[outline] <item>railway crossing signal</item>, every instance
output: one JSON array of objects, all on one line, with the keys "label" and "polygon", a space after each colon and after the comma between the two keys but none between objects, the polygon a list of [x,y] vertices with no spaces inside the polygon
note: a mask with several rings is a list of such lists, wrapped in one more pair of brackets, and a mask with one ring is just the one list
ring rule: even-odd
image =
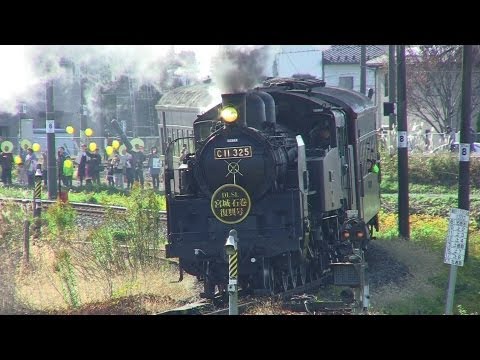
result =
[{"label": "railway crossing signal", "polygon": [[33,205],[34,209],[35,227],[35,236],[38,240],[40,238],[41,224],[41,214],[42,206],[41,201],[42,179],[42,173],[41,166],[42,165],[38,164],[35,174],[35,180],[34,195],[33,199],[34,201]]},{"label": "railway crossing signal", "polygon": [[230,232],[225,244],[225,251],[229,258],[229,281],[228,285],[229,301],[229,315],[238,315],[238,239],[236,230],[232,229]]}]

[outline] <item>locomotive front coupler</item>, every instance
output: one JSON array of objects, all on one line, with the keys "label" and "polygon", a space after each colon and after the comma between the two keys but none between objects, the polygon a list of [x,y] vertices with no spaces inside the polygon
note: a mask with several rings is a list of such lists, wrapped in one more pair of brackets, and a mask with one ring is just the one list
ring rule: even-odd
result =
[{"label": "locomotive front coupler", "polygon": [[208,258],[208,256],[206,252],[201,249],[197,249],[199,248],[195,249],[194,248],[194,253],[195,257],[201,260],[204,260]]}]

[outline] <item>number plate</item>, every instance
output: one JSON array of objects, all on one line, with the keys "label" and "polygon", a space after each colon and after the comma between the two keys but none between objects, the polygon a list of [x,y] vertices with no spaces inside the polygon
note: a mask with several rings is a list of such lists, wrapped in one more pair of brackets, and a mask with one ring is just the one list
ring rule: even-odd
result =
[{"label": "number plate", "polygon": [[215,148],[214,151],[214,158],[218,160],[231,159],[247,158],[252,157],[252,151],[251,146],[242,146],[241,147],[237,147]]}]

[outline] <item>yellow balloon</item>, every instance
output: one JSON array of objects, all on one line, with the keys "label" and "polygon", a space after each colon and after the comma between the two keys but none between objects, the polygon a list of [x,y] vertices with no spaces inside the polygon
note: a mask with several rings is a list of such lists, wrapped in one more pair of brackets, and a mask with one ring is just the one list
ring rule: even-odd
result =
[{"label": "yellow balloon", "polygon": [[32,146],[32,150],[35,152],[39,152],[41,149],[41,148],[40,144],[36,143],[35,142]]},{"label": "yellow balloon", "polygon": [[112,146],[107,146],[106,149],[107,156],[108,155],[110,156],[113,152],[114,150]]},{"label": "yellow balloon", "polygon": [[21,148],[24,149],[24,146],[27,145],[27,147],[31,147],[32,145],[32,143],[27,139],[23,139],[22,141],[21,139],[20,145],[21,143]]},{"label": "yellow balloon", "polygon": [[120,142],[117,140],[113,140],[112,143],[113,150],[114,148],[115,150],[119,148],[120,146]]},{"label": "yellow balloon", "polygon": [[144,141],[142,139],[138,138],[135,138],[130,141],[130,142],[134,149],[135,149],[135,145],[138,144],[140,148],[141,147],[144,147]]},{"label": "yellow balloon", "polygon": [[92,136],[93,134],[93,130],[91,128],[87,128],[85,131],[85,135],[88,137]]},{"label": "yellow balloon", "polygon": [[66,128],[66,132],[69,134],[73,134],[74,132],[74,128],[71,126],[67,126]]},{"label": "yellow balloon", "polygon": [[16,155],[14,159],[15,164],[19,165],[20,164],[22,163],[22,160],[20,156],[18,155]]},{"label": "yellow balloon", "polygon": [[72,160],[68,159],[67,158],[64,162],[64,167],[69,168],[70,168],[74,165],[73,164]]},{"label": "yellow balloon", "polygon": [[92,150],[92,152],[96,150],[97,147],[96,143],[93,142],[89,144],[89,148],[91,152]]}]

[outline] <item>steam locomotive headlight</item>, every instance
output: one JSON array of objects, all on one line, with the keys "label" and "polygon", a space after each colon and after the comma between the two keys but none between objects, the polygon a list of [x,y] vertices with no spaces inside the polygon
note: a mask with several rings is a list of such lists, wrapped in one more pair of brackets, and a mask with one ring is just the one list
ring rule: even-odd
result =
[{"label": "steam locomotive headlight", "polygon": [[227,123],[232,123],[236,121],[238,117],[238,113],[236,109],[235,108],[231,106],[227,106],[222,109],[220,115],[223,120]]},{"label": "steam locomotive headlight", "polygon": [[363,231],[357,231],[356,233],[356,237],[359,238],[359,239],[364,237],[364,235],[365,235]]},{"label": "steam locomotive headlight", "polygon": [[345,230],[342,234],[344,239],[346,240],[349,239],[350,235],[349,231]]}]

